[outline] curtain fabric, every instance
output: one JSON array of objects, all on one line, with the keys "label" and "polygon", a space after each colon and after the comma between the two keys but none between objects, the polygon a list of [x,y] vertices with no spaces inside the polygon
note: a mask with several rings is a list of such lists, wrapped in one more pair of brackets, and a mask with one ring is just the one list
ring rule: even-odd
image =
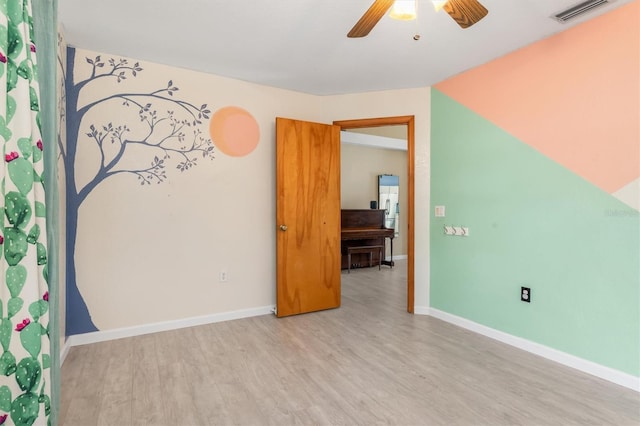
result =
[{"label": "curtain fabric", "polygon": [[45,147],[41,137],[39,92],[31,4],[30,0],[1,0],[0,5],[0,90],[4,92],[0,99],[0,139],[3,148],[0,169],[0,206],[4,213],[0,233],[0,334],[0,424],[31,425],[46,425],[50,423],[51,401],[50,397],[51,365],[49,331],[49,297],[47,261],[47,237],[45,195],[43,180],[43,151]]},{"label": "curtain fabric", "polygon": [[59,37],[58,30],[58,0],[32,0],[35,39],[38,70],[38,83],[40,87],[40,107],[42,140],[45,146],[44,152],[44,178],[46,193],[46,202],[47,244],[48,254],[47,265],[49,289],[49,328],[51,363],[51,407],[50,422],[53,426],[58,424],[60,401],[60,317],[59,302],[61,294],[59,288],[60,282],[63,278],[60,274],[60,262],[59,251],[61,239],[59,233],[60,214],[58,176],[58,161],[59,151],[57,142],[59,134],[58,124],[60,113],[58,103],[63,97],[59,87],[58,70]]}]

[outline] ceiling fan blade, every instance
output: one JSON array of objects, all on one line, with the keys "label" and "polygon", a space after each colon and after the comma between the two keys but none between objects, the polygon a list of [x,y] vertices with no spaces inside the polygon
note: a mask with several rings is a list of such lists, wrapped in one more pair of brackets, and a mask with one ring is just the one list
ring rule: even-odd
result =
[{"label": "ceiling fan blade", "polygon": [[488,10],[477,0],[448,0],[448,1],[443,8],[462,28],[467,28],[478,22],[488,14]]},{"label": "ceiling fan blade", "polygon": [[374,2],[350,31],[346,37],[353,38],[363,37],[369,34],[369,33],[390,8],[393,4],[395,0],[375,0]]}]

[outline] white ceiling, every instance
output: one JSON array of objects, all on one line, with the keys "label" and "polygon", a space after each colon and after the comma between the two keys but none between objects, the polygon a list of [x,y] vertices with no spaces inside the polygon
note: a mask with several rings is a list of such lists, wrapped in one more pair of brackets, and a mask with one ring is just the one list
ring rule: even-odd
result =
[{"label": "white ceiling", "polygon": [[[443,11],[436,13],[429,0],[419,0],[419,18],[415,21],[397,21],[385,16],[366,38],[349,39],[345,35],[374,1],[368,0],[59,0],[59,19],[68,43],[72,46],[114,55],[149,61],[317,95],[337,94],[428,86],[631,2],[636,0],[617,0],[566,24],[557,23],[550,16],[583,0],[479,0],[489,11],[487,17],[468,29],[462,29]],[[422,35],[419,41],[412,40],[415,33]]]}]

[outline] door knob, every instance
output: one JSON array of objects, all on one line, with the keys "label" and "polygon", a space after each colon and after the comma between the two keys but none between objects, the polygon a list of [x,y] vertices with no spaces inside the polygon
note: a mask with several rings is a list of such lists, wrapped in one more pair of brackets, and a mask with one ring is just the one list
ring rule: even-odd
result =
[{"label": "door knob", "polygon": [[289,228],[285,225],[280,225],[280,229],[281,231],[285,231]]}]

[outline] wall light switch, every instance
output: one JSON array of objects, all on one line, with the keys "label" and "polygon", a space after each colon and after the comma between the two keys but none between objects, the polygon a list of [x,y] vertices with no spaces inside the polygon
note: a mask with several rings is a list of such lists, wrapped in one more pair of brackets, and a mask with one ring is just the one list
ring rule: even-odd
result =
[{"label": "wall light switch", "polygon": [[435,217],[445,217],[445,206],[435,206]]}]

